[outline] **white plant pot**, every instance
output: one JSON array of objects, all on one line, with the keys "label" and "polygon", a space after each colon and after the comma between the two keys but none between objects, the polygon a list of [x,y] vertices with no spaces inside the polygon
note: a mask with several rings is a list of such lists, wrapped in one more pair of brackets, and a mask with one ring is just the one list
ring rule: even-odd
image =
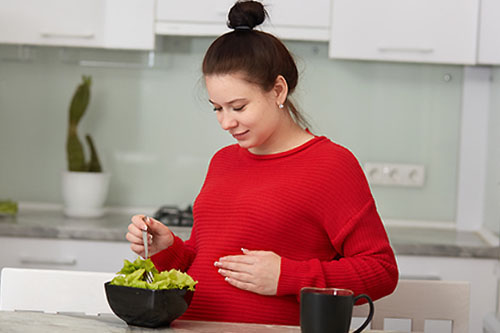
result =
[{"label": "white plant pot", "polygon": [[105,173],[87,172],[64,172],[62,178],[62,193],[64,205],[64,214],[70,217],[99,217],[104,215],[104,204],[106,200],[108,192],[110,180],[110,174]]}]

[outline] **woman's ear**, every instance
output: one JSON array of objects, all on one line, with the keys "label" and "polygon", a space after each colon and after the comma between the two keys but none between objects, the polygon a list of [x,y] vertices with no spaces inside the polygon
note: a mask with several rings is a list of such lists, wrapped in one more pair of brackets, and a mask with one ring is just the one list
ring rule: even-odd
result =
[{"label": "woman's ear", "polygon": [[276,99],[277,105],[284,104],[287,98],[288,92],[288,87],[287,83],[285,79],[282,75],[278,75],[275,81],[275,83],[273,89]]}]

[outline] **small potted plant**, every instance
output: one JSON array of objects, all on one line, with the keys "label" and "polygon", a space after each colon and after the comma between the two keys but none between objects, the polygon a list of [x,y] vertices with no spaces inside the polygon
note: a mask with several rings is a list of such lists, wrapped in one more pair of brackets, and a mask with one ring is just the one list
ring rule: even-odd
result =
[{"label": "small potted plant", "polygon": [[82,76],[82,82],[77,88],[72,98],[69,110],[69,122],[66,145],[66,153],[68,166],[68,170],[63,173],[62,188],[65,215],[72,217],[101,217],[104,213],[104,207],[109,187],[110,175],[103,172],[96,148],[90,135],[87,134],[85,138],[88,145],[88,149],[90,157],[88,161],[85,157],[85,153],[83,145],[78,136],[77,127],[87,108],[90,100],[91,76]]}]

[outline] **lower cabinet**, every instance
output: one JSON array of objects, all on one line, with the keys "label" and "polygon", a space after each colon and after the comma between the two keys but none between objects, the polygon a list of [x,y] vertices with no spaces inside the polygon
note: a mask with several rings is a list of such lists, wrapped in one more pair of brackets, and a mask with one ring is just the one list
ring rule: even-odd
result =
[{"label": "lower cabinet", "polygon": [[[138,256],[131,251],[128,242],[99,241],[11,237],[0,237],[0,269],[4,267],[33,268],[89,271],[116,272],[121,269],[124,259],[135,260]],[[482,322],[487,315],[496,312],[497,301],[498,297],[499,261],[491,259],[397,255],[397,258],[401,279],[434,279],[464,281],[469,281],[471,286],[469,332],[482,332]],[[182,239],[188,239],[188,233],[178,232]]]},{"label": "lower cabinet", "polygon": [[485,317],[489,314],[496,312],[497,301],[498,297],[498,282],[499,278],[498,271],[499,261],[494,259],[463,258],[451,257],[430,257],[416,256],[398,255],[397,258],[401,279],[435,279],[461,281],[469,281],[471,285],[469,327],[469,332],[474,333],[483,331],[482,323]]},{"label": "lower cabinet", "polygon": [[0,237],[0,269],[4,267],[31,268],[73,270],[109,272],[116,272],[120,270],[123,264],[123,259],[134,260],[138,256],[131,250],[128,242],[95,241],[37,238],[5,237]]}]

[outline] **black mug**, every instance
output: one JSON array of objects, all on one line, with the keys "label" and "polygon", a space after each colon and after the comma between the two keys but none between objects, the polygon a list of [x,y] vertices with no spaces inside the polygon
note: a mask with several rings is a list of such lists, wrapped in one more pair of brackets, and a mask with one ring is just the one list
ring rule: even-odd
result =
[{"label": "black mug", "polygon": [[359,333],[366,327],[373,318],[374,310],[374,305],[369,295],[361,294],[355,297],[353,291],[347,289],[306,287],[301,289],[300,300],[300,325],[302,333],[348,333],[351,322],[353,307],[357,300],[363,298],[368,301],[370,309],[369,315],[363,324],[352,333]]}]

